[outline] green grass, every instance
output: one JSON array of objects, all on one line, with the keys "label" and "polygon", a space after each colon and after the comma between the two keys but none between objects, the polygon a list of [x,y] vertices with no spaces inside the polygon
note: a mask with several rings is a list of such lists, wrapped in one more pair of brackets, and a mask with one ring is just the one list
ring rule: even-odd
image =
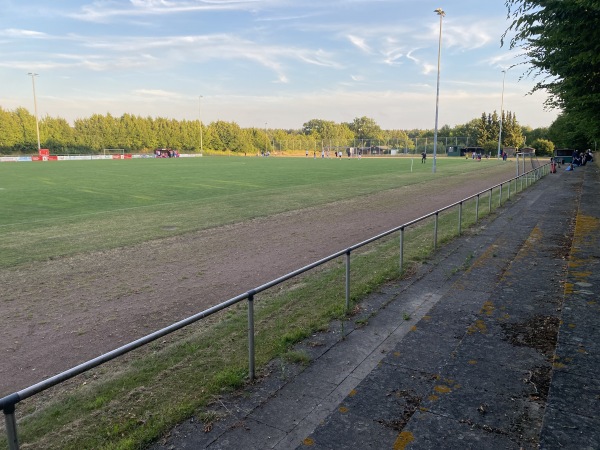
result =
[{"label": "green grass", "polygon": [[[5,235],[15,246],[19,244],[18,231],[29,238],[38,233],[62,230],[67,237],[81,228],[89,240],[97,232],[102,238],[74,247],[50,244],[42,251],[31,248],[23,259],[1,257],[4,267],[74,252],[94,250],[162,237],[165,224],[175,224],[180,233],[287,210],[316,205],[413,183],[423,183],[424,189],[444,189],[471,176],[485,176],[485,171],[498,170],[496,165],[465,164],[463,159],[438,161],[443,177],[431,175],[431,167],[415,164],[411,175],[410,160],[337,160],[238,158],[208,158],[193,160],[152,160],[130,161],[1,165],[0,204],[16,211],[31,198],[38,201],[39,216],[22,214],[18,219],[2,217],[3,245]],[[246,305],[240,304],[63,384],[17,405],[20,441],[30,448],[63,449],[141,449],[177,423],[193,415],[209,423],[219,418],[209,405],[218,396],[244,386],[248,379]],[[398,263],[398,236],[391,236],[351,253],[351,309],[346,312],[344,295],[345,267],[342,257],[255,297],[256,361],[258,371],[276,357],[282,365],[309,363],[307,355],[293,345],[324,329],[335,319],[363,326],[369,317],[354,316],[358,302],[385,282],[402,276]],[[433,223],[430,219],[420,226],[408,228],[405,235],[405,276],[415,264],[428,259],[433,249]],[[458,214],[455,209],[439,216],[438,243],[448,242],[456,235]],[[475,222],[475,200],[463,205],[463,230]],[[479,218],[488,213],[488,196],[481,196]],[[134,230],[124,231],[110,221],[130,225]],[[492,194],[492,209],[499,204],[498,192]],[[46,193],[37,192],[43,184],[53,185]],[[204,187],[189,187],[201,179]],[[468,259],[458,270],[468,269]],[[184,188],[169,189],[173,184]]]},{"label": "green grass", "polygon": [[425,184],[441,178],[466,176],[470,173],[502,170],[502,162],[487,161],[485,165],[469,163],[462,159],[438,159],[438,175],[431,174],[431,165],[414,164],[412,174],[410,158],[331,160],[304,158],[213,157],[209,158],[154,159],[94,161],[64,161],[44,163],[0,163],[0,232],[2,236],[0,268],[75,254],[119,247],[297,209],[324,204],[347,198],[414,184]]}]

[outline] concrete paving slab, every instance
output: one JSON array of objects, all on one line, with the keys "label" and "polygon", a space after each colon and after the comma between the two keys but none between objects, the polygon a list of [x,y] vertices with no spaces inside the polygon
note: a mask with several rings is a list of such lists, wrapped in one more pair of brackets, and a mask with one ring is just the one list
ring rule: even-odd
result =
[{"label": "concrete paving slab", "polygon": [[395,430],[393,426],[386,425],[369,418],[358,415],[342,407],[328,417],[322,426],[318,427],[310,436],[306,437],[298,448],[337,450],[342,449],[369,449],[378,450],[388,448],[394,448],[394,444],[398,438],[399,431]]},{"label": "concrete paving slab", "polygon": [[396,365],[382,363],[377,370],[373,372],[351,391],[341,404],[339,408],[345,408],[356,415],[384,423],[389,423],[396,421],[407,420],[417,409],[425,395],[430,391],[435,380],[435,376],[425,372],[421,372]]},{"label": "concrete paving slab", "polygon": [[503,365],[509,367],[514,370],[530,370],[537,367],[551,366],[551,361],[541,353],[532,348],[525,346],[515,346],[505,340],[499,340],[496,338],[490,338],[486,335],[479,334],[466,336],[460,352],[456,355],[454,359],[459,359],[473,364],[477,364],[482,361],[491,361],[499,365]]},{"label": "concrete paving slab", "polygon": [[280,391],[261,407],[256,409],[247,416],[261,423],[283,431],[287,433],[294,429],[299,422],[313,411],[320,402],[320,399],[312,395],[312,387],[306,386],[300,391],[297,383],[292,383]]},{"label": "concrete paving slab", "polygon": [[277,443],[285,438],[286,432],[274,427],[268,426],[263,423],[247,418],[238,423],[224,434],[205,448],[212,450],[220,450],[236,448],[242,448],[250,450],[261,450],[274,448]]},{"label": "concrete paving slab", "polygon": [[402,430],[402,443],[406,443],[405,448],[413,450],[425,450],[438,449],[453,450],[476,449],[486,450],[509,449],[520,450],[538,448],[522,442],[516,442],[500,430],[497,430],[469,422],[468,420],[458,421],[448,417],[425,412],[417,412],[410,423]]},{"label": "concrete paving slab", "polygon": [[411,348],[411,345],[403,345],[398,347],[392,352],[388,354],[382,362],[386,364],[402,366],[411,369],[428,373],[435,374],[439,373],[451,357],[447,352],[434,349],[428,350]]},{"label": "concrete paving slab", "polygon": [[564,411],[568,411],[574,414],[591,418],[600,418],[600,382],[592,372],[586,376],[581,376],[568,372],[558,371],[554,373],[552,381],[552,392],[551,401],[553,407]]},{"label": "concrete paving slab", "polygon": [[539,449],[549,449],[570,448],[580,450],[595,450],[600,448],[600,436],[598,432],[600,429],[600,421],[598,417],[590,418],[574,414],[569,411],[560,410],[550,405],[547,409],[544,425],[540,437]]},{"label": "concrete paving slab", "polygon": [[423,409],[432,413],[452,418],[456,420],[476,425],[479,428],[490,428],[517,441],[535,443],[542,420],[545,405],[535,397],[536,389],[532,384],[524,381],[528,374],[492,364],[486,365],[482,363],[476,365],[467,367],[455,366],[445,371],[431,393],[422,404]]}]

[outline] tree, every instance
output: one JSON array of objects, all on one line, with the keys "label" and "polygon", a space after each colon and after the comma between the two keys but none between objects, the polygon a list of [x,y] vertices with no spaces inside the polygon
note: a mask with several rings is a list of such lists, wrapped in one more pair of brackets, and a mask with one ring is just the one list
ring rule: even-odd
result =
[{"label": "tree", "polygon": [[533,129],[532,127],[528,126],[521,126],[521,134],[523,135],[524,141],[523,145],[526,146],[528,142],[530,143],[539,139],[549,140],[548,127],[542,127]]},{"label": "tree", "polygon": [[[243,152],[243,147],[242,142],[243,134],[241,128],[237,124],[233,122],[218,121],[210,124],[209,128],[211,128],[211,136],[210,147],[214,150],[238,152]],[[267,147],[267,150],[272,150],[268,144],[265,137],[265,144],[263,148]]]},{"label": "tree", "polygon": [[45,117],[41,122],[40,129],[45,131],[41,135],[42,146],[49,149],[53,153],[63,152],[74,144],[73,130],[65,119],[59,118]]},{"label": "tree", "polygon": [[490,129],[489,124],[488,116],[486,113],[482,113],[482,115],[477,122],[476,126],[476,141],[477,145],[483,147],[484,143],[489,142],[492,138]]},{"label": "tree", "polygon": [[0,151],[8,153],[14,149],[19,145],[23,143],[23,135],[20,131],[20,127],[17,121],[14,113],[3,110],[0,106]]},{"label": "tree", "polygon": [[537,139],[531,143],[531,147],[533,147],[536,151],[536,156],[549,156],[553,155],[554,149],[554,145],[551,141],[543,139]]},{"label": "tree", "polygon": [[346,124],[350,130],[354,133],[356,139],[373,141],[377,141],[382,140],[383,133],[379,125],[375,121],[374,119],[364,116],[360,118],[355,118],[352,123]]},{"label": "tree", "polygon": [[509,111],[503,119],[502,146],[505,147],[510,147],[519,148],[523,147],[525,140],[522,133],[522,129],[519,125],[516,119],[516,115]]},{"label": "tree", "polygon": [[335,125],[334,121],[329,121],[318,119],[313,119],[303,124],[302,130],[303,134],[311,136],[317,140],[327,139],[332,138],[335,133],[334,131]]},{"label": "tree", "polygon": [[32,150],[37,148],[37,134],[36,130],[35,117],[28,112],[25,108],[20,107],[15,110],[14,115],[14,119],[18,134],[19,133],[23,148],[26,148]]},{"label": "tree", "polygon": [[557,148],[584,149],[588,148],[588,136],[586,126],[579,121],[577,117],[572,115],[569,113],[563,113],[552,123],[548,130],[548,134],[550,138],[554,143]]},{"label": "tree", "polygon": [[503,111],[502,116],[502,133],[500,136],[500,119],[496,111],[490,114],[483,113],[480,119],[474,121],[473,127],[475,131],[477,145],[486,148],[491,147],[491,142],[495,142],[496,150],[496,154],[498,147],[498,138],[501,137],[501,147],[513,147],[518,148],[523,145],[524,139],[521,128],[516,119],[516,115],[509,111]]},{"label": "tree", "polygon": [[384,138],[388,143],[390,145],[396,148],[403,149],[414,149],[414,143],[408,136],[406,132],[399,130],[390,130],[388,131],[384,131]]},{"label": "tree", "polygon": [[497,153],[498,144],[497,140],[492,140],[484,142],[479,146],[481,146],[486,154],[496,155]]},{"label": "tree", "polygon": [[531,91],[546,90],[549,96],[545,104],[551,108],[558,108],[568,114],[569,119],[582,124],[588,143],[600,134],[600,2],[595,0],[506,0],[509,15],[513,20],[503,39],[509,31],[515,33],[510,42],[510,48],[521,48],[531,67],[526,73],[539,79]]}]

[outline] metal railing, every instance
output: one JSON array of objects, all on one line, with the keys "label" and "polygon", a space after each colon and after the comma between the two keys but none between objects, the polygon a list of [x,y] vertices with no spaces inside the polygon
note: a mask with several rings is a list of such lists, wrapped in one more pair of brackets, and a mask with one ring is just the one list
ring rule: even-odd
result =
[{"label": "metal railing", "polygon": [[[207,317],[222,310],[226,309],[244,300],[248,300],[248,357],[249,379],[255,380],[254,313],[254,296],[260,293],[328,262],[345,255],[346,264],[345,283],[345,307],[348,312],[350,305],[350,256],[353,251],[395,233],[399,233],[399,263],[401,274],[404,264],[405,229],[429,218],[434,218],[433,231],[433,250],[437,249],[439,214],[458,206],[458,235],[462,233],[463,211],[463,203],[475,199],[475,223],[479,222],[480,196],[488,195],[488,213],[492,212],[492,199],[494,190],[498,189],[498,207],[502,204],[503,193],[506,187],[508,201],[511,195],[511,186],[514,182],[515,192],[522,190],[549,173],[549,164],[546,164],[449,205],[351,246],[257,287],[194,315],[145,336],[42,381],[0,399],[0,406],[5,416],[6,433],[10,450],[18,450],[19,446],[15,413],[16,405],[22,401],[96,367]],[[516,187],[520,182],[520,190]]]}]

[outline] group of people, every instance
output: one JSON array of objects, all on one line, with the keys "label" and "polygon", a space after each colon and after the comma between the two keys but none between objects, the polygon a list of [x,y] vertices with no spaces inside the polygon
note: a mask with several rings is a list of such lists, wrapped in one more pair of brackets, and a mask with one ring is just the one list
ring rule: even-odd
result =
[{"label": "group of people", "polygon": [[[321,149],[321,158],[331,158],[330,150]],[[333,157],[341,159],[343,158],[343,153],[340,149],[340,151],[333,151]],[[362,154],[362,149],[359,149],[356,153],[357,158],[361,160]],[[346,151],[348,158],[352,158],[352,153],[349,147]],[[316,159],[317,155],[316,149],[313,153],[313,158]],[[305,156],[308,157],[309,155],[309,150],[305,150]]]},{"label": "group of people", "polygon": [[[465,159],[469,159],[470,158],[474,160],[481,161],[483,157],[484,158],[486,159],[490,159],[491,153],[486,154],[482,152],[473,152],[469,153],[465,153]],[[505,162],[508,156],[505,151],[504,153],[503,151],[502,157]]]},{"label": "group of people", "polygon": [[179,151],[168,148],[159,148],[154,150],[154,156],[157,158],[170,158],[179,157]]},{"label": "group of people", "polygon": [[584,152],[580,154],[576,149],[573,153],[573,160],[572,162],[574,166],[582,166],[586,165],[587,162],[591,162],[593,161],[593,157],[592,153],[590,149],[589,149]]},{"label": "group of people", "polygon": [[[572,157],[572,162],[568,164],[565,170],[570,171],[574,170],[575,167],[584,166],[589,162],[593,162],[593,155],[590,148],[584,152],[580,153],[579,151],[575,150]],[[556,161],[559,163],[562,161]]]}]

